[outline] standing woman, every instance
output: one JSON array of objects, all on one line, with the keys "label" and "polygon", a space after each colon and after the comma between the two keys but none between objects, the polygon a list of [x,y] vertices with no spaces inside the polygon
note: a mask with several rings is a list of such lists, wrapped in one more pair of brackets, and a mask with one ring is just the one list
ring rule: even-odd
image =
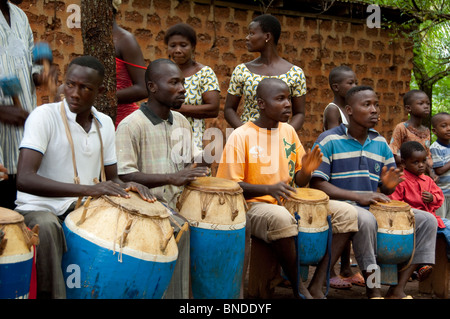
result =
[{"label": "standing woman", "polygon": [[[146,67],[142,51],[133,34],[118,26],[114,19],[113,26],[113,40],[115,49],[116,69],[116,79],[117,83],[116,92],[118,102],[116,119],[115,123],[116,129],[121,120],[139,108],[138,102],[148,97],[145,81],[145,73]],[[113,0],[113,9],[114,17],[117,13],[121,0]]]},{"label": "standing woman", "polygon": [[203,150],[203,135],[205,128],[205,118],[213,118],[217,117],[219,110],[220,95],[219,82],[212,68],[204,65],[194,60],[194,55],[197,39],[195,30],[190,26],[184,23],[180,23],[173,26],[167,30],[164,40],[167,46],[169,58],[176,63],[181,70],[185,78],[186,97],[185,102],[178,111],[186,116],[192,127],[194,136],[194,141],[199,150]]},{"label": "standing woman", "polygon": [[[239,64],[233,71],[224,108],[224,114],[227,121],[234,129],[249,121],[255,121],[259,116],[259,111],[256,99],[256,88],[261,80],[269,77],[278,78],[287,83],[290,89],[292,108],[292,116],[290,123],[297,132],[302,127],[305,115],[305,105],[306,83],[305,77],[302,69],[292,64],[279,56],[277,50],[277,46],[281,31],[281,23],[273,16],[268,14],[264,14],[253,19],[249,26],[249,32],[246,38],[246,44],[249,52],[259,52],[260,56],[254,60],[247,63]],[[242,96],[244,96],[244,109],[242,115],[238,117],[237,110]]]}]

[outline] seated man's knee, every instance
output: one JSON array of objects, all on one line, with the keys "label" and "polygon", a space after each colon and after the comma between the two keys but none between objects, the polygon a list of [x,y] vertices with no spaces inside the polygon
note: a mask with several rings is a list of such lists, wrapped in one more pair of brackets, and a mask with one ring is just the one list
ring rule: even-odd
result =
[{"label": "seated man's knee", "polygon": [[377,232],[377,222],[375,216],[369,211],[365,209],[358,207],[357,206],[358,216],[358,225],[359,231],[372,231]]},{"label": "seated man's knee", "polygon": [[57,234],[61,234],[63,233],[61,221],[53,213],[47,212],[32,212],[25,214],[25,222],[28,227],[32,229],[35,225],[39,225],[39,235],[40,243],[43,244],[48,240],[51,240]]}]

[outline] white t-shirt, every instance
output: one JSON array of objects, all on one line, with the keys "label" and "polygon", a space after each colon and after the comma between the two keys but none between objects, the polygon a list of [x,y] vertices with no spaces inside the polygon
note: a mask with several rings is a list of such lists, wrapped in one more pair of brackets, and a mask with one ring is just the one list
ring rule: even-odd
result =
[{"label": "white t-shirt", "polygon": [[[57,181],[67,183],[74,183],[74,174],[71,148],[66,133],[60,110],[60,102],[43,105],[35,109],[29,116],[25,125],[24,137],[19,148],[27,148],[43,153],[42,161],[37,173],[42,176]],[[94,121],[88,133],[76,122],[76,114],[71,112],[65,100],[63,100],[70,130],[74,144],[74,149],[78,174],[81,184],[90,185],[94,184],[93,179],[96,178],[100,179],[101,168],[100,139]],[[62,215],[77,198],[75,197],[47,197],[37,196],[19,191],[16,200],[17,209],[23,211],[49,211],[57,215]],[[117,163],[115,147],[115,132],[114,125],[110,117],[98,111],[92,106],[93,115],[99,120],[104,150],[104,166],[112,165]]]},{"label": "white t-shirt", "polygon": [[[335,106],[339,111],[341,119],[341,123],[345,125],[348,125],[347,117],[346,116],[343,112],[339,106],[332,102],[330,102],[325,108],[323,113],[325,114],[326,111],[328,107],[333,106]],[[324,129],[325,131],[325,128]]]}]

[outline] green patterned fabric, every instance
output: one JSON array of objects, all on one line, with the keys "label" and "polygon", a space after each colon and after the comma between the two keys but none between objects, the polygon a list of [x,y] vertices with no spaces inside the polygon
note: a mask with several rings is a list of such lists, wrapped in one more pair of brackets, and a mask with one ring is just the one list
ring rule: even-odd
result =
[{"label": "green patterned fabric", "polygon": [[[202,105],[203,103],[202,94],[206,92],[215,90],[220,91],[219,87],[219,83],[215,73],[209,66],[205,66],[200,70],[191,76],[185,78],[185,83],[186,93],[185,104],[190,105]],[[203,143],[202,141],[205,128],[205,119],[198,119],[190,117],[186,117],[191,125],[193,130],[193,135],[194,141],[196,146],[201,150],[203,149]]]},{"label": "green patterned fabric", "polygon": [[240,119],[244,123],[258,119],[259,115],[259,109],[256,100],[256,89],[260,81],[265,78],[277,78],[282,80],[288,84],[290,91],[292,97],[298,97],[306,94],[306,80],[303,71],[300,67],[293,65],[287,73],[275,76],[266,76],[252,73],[246,66],[245,64],[239,64],[234,70],[231,77],[228,92],[230,94],[240,96],[244,96],[244,109]]}]

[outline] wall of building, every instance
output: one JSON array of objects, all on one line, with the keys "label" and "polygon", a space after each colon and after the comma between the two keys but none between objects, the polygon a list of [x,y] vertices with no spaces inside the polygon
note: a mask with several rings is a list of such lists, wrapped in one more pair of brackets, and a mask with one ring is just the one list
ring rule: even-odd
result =
[{"label": "wall of building", "polygon": [[[344,64],[353,68],[357,75],[359,83],[373,86],[380,97],[381,120],[376,129],[389,140],[395,124],[407,118],[402,106],[402,96],[409,88],[413,55],[410,43],[391,34],[389,30],[381,28],[368,28],[364,21],[354,21],[337,17],[332,18],[324,17],[320,19],[292,11],[274,12],[282,24],[282,34],[279,44],[279,52],[286,59],[302,68],[306,74],[308,92],[305,124],[299,133],[301,140],[306,147],[310,147],[322,130],[322,117],[324,106],[334,98],[328,85],[328,73],[333,67]],[[148,62],[155,59],[167,56],[163,39],[165,30],[175,23],[184,22],[191,24],[197,32],[198,40],[195,59],[213,68],[219,78],[221,90],[221,110],[223,110],[229,79],[234,67],[239,63],[249,61],[257,56],[246,51],[245,40],[248,25],[257,13],[258,7],[226,4],[211,6],[210,1],[142,0],[123,0],[117,20],[118,24],[133,33],[136,37]],[[69,5],[79,5],[81,0],[57,1],[25,0],[20,6],[28,15],[36,40],[49,42],[53,49],[54,59],[63,75],[70,60],[83,52],[81,36],[81,29],[70,25],[76,20],[76,12]],[[223,130],[228,126],[221,111],[218,118],[207,120],[208,127],[218,127]],[[46,92],[38,91],[39,102],[43,103],[49,100]]]}]

